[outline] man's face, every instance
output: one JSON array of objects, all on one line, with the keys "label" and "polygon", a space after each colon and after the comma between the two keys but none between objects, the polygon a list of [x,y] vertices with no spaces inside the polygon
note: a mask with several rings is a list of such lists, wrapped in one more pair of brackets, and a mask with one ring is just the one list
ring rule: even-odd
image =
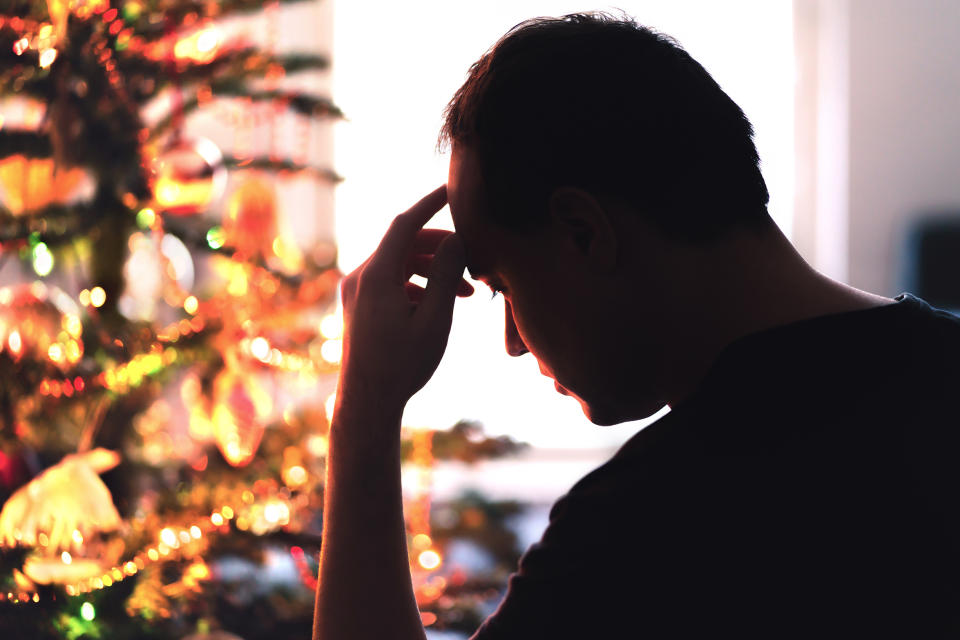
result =
[{"label": "man's face", "polygon": [[480,171],[474,154],[468,147],[454,146],[448,181],[448,197],[455,227],[466,247],[467,265],[472,277],[501,292],[505,301],[505,339],[507,352],[514,357],[529,352],[536,357],[542,373],[554,379],[557,390],[578,400],[588,418],[600,424],[610,424],[594,414],[590,399],[598,381],[597,360],[591,341],[598,331],[584,323],[594,321],[589,312],[590,298],[579,294],[575,274],[569,273],[556,257],[549,228],[528,233],[507,230],[491,219],[484,209]]}]

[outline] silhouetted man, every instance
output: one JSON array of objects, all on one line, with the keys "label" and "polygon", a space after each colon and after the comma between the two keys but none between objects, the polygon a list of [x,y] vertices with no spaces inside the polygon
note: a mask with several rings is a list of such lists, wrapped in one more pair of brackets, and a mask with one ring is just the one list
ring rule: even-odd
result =
[{"label": "silhouetted man", "polygon": [[[400,488],[400,421],[406,401],[429,380],[445,349],[455,296],[471,294],[463,269],[505,296],[506,349],[511,356],[532,353],[560,391],[577,399],[588,417],[601,426],[647,417],[669,403],[671,412],[630,439],[611,460],[579,481],[554,507],[544,537],[526,552],[499,608],[476,633],[475,639],[599,638],[955,637],[960,631],[960,529],[957,512],[960,327],[956,318],[907,293],[891,299],[856,290],[818,273],[800,257],[770,218],[750,123],[701,66],[671,40],[625,20],[602,15],[576,15],[519,24],[477,63],[447,109],[443,138],[453,144],[449,181],[394,220],[374,255],[342,281],[346,336],[337,406],[332,424],[315,636],[325,640],[412,639],[424,637],[409,577]],[[449,200],[457,234],[421,228]],[[425,290],[406,281],[413,272],[429,276]]]}]

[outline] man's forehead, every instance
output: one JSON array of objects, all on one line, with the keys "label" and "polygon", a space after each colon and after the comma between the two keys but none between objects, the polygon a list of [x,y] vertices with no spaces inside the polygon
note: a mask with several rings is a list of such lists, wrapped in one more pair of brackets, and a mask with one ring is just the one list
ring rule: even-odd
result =
[{"label": "man's forehead", "polygon": [[502,249],[501,244],[502,238],[498,237],[497,230],[484,209],[484,201],[479,171],[474,152],[468,147],[455,144],[451,155],[448,188],[449,201],[454,227],[464,244],[466,255],[467,269],[470,277],[476,280],[488,280],[493,277],[498,255]]}]

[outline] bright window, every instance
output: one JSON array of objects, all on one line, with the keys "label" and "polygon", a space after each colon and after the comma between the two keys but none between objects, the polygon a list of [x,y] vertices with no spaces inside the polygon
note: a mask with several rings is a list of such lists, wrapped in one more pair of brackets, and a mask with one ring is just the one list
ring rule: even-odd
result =
[{"label": "bright window", "polygon": [[[507,30],[520,21],[539,15],[555,15],[592,8],[563,0],[502,0],[472,1],[430,0],[361,2],[341,0],[334,7],[334,96],[350,120],[337,126],[335,147],[336,167],[347,179],[337,190],[336,227],[342,269],[350,272],[372,252],[392,217],[446,180],[448,157],[436,154],[435,145],[443,108],[464,79],[468,67]],[[714,77],[753,122],[765,177],[772,195],[770,211],[788,236],[792,217],[793,56],[791,0],[747,0],[720,2],[712,0],[631,0],[618,6],[642,23],[675,37]],[[501,299],[492,302],[481,284],[476,295],[458,303],[447,353],[434,379],[412,400],[405,415],[405,424],[445,428],[462,418],[481,420],[492,433],[504,433],[546,447],[606,447],[625,441],[641,424],[633,423],[600,429],[584,419],[575,400],[557,395],[551,381],[541,376],[531,355],[511,359],[503,350],[503,311]],[[429,226],[453,228],[446,209]]]}]

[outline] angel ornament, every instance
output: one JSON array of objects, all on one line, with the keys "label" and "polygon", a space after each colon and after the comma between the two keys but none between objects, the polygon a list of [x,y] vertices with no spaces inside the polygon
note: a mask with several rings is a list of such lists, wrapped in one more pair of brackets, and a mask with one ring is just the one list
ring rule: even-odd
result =
[{"label": "angel ornament", "polygon": [[109,490],[98,475],[113,468],[121,461],[118,453],[100,448],[67,456],[19,489],[6,501],[0,514],[0,545],[34,547],[24,564],[23,573],[36,584],[71,584],[101,575],[118,560],[123,551],[123,542],[119,538],[103,544],[97,539],[99,533],[117,530],[123,524]]}]

